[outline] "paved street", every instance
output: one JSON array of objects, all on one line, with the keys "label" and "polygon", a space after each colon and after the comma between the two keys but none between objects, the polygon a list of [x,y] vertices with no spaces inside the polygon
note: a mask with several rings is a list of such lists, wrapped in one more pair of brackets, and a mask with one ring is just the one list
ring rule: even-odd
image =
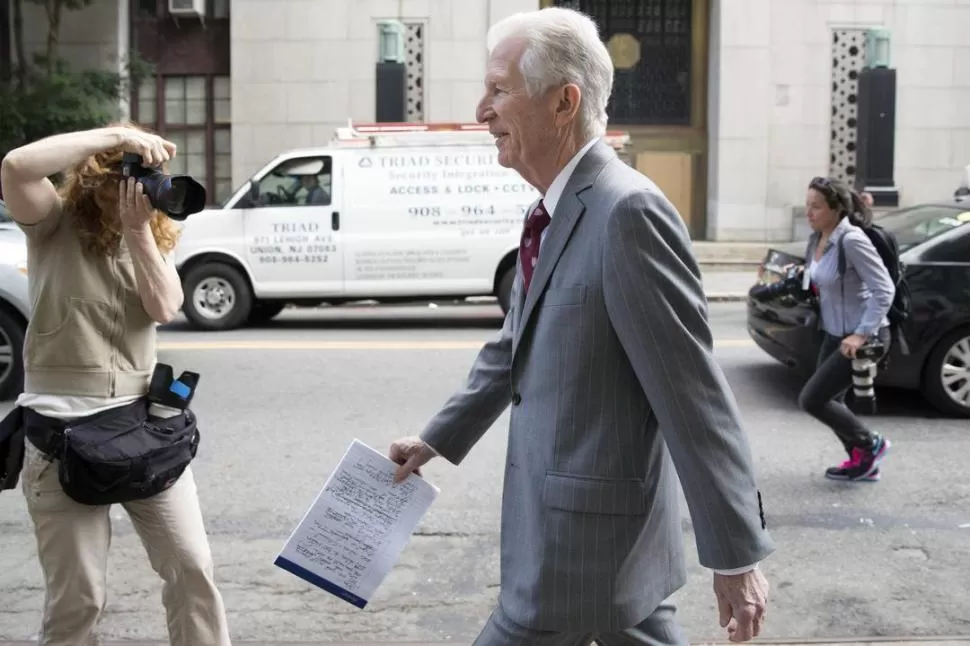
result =
[{"label": "paved street", "polygon": [[[289,312],[268,327],[221,334],[193,333],[177,323],[162,333],[161,360],[204,375],[196,404],[204,439],[195,467],[221,584],[238,642],[471,642],[494,603],[498,581],[498,517],[507,417],[503,416],[459,469],[437,460],[425,474],[441,488],[441,495],[369,609],[359,611],[273,567],[274,556],[350,441],[356,437],[382,450],[397,436],[416,432],[465,376],[478,347],[501,323],[495,305],[428,307],[350,308]],[[712,309],[718,356],[740,401],[753,445],[769,523],[780,549],[763,567],[773,586],[765,639],[970,635],[970,476],[959,457],[970,453],[968,421],[937,419],[915,396],[881,392],[882,414],[873,422],[895,442],[881,483],[848,485],[829,482],[820,476],[826,466],[841,458],[833,435],[795,409],[798,381],[748,341],[741,303],[714,303]],[[111,556],[110,597],[102,629],[110,640],[161,640],[165,632],[159,585],[123,512],[118,509]],[[31,534],[20,494],[0,494],[0,640],[29,640],[37,626],[43,595]],[[693,644],[722,638],[710,587],[710,574],[698,566],[688,523],[684,523],[690,569],[689,585],[675,596]]]}]

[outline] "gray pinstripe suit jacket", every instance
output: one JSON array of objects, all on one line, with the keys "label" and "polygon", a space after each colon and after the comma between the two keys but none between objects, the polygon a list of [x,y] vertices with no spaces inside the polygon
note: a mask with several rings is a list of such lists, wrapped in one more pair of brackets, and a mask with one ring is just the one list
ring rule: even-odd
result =
[{"label": "gray pinstripe suit jacket", "polygon": [[618,630],[638,624],[686,581],[677,485],[678,473],[690,510],[700,562],[711,569],[733,569],[760,561],[775,549],[765,527],[748,444],[731,389],[714,358],[705,297],[686,228],[674,207],[651,181],[619,159],[608,145],[600,141],[581,159],[557,207],[546,236],[528,295],[523,299],[521,271],[514,284],[511,307],[500,334],[482,348],[464,386],[451,397],[422,433],[422,438],[455,465],[512,403],[502,508],[500,604],[512,620],[528,628],[565,632]]}]

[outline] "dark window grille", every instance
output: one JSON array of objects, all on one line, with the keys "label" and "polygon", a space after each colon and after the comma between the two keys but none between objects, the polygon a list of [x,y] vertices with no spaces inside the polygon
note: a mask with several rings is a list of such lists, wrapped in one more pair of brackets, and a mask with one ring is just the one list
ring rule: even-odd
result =
[{"label": "dark window grille", "polygon": [[692,50],[692,0],[556,0],[554,5],[583,11],[597,22],[604,42],[608,42],[615,34],[630,34],[640,42],[640,59],[631,69],[616,69],[613,92],[608,107],[610,123],[620,125],[672,125],[687,126],[691,124]]}]

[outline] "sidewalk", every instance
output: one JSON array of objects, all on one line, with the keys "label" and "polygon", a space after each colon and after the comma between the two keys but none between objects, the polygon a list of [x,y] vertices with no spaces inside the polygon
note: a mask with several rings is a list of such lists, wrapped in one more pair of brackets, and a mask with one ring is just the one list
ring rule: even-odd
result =
[{"label": "sidewalk", "polygon": [[772,243],[755,242],[715,242],[693,241],[693,249],[702,272],[705,292],[710,302],[734,302],[746,300],[748,291],[756,280],[758,267]]},{"label": "sidewalk", "polygon": [[702,265],[702,277],[705,294],[710,302],[736,302],[746,300],[748,292],[757,279],[757,273],[756,266],[746,270],[726,271],[709,271]]},{"label": "sidewalk", "polygon": [[702,265],[709,265],[734,266],[739,269],[753,267],[763,260],[768,249],[775,246],[790,244],[786,242],[771,243],[767,242],[731,242],[709,241],[692,241],[692,245],[695,256]]}]

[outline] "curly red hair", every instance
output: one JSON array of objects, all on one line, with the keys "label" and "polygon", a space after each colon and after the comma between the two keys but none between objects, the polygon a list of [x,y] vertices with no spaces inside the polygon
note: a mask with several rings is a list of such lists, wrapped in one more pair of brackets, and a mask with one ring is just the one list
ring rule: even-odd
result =
[{"label": "curly red hair", "polygon": [[[118,184],[123,179],[118,168],[124,151],[118,148],[93,155],[65,172],[65,178],[58,191],[65,205],[67,213],[72,216],[80,238],[90,252],[101,255],[111,255],[117,250],[122,237],[121,223],[118,214]],[[180,232],[178,226],[161,211],[156,211],[150,221],[150,227],[157,246],[164,253],[170,252],[176,245]],[[121,126],[149,132],[147,128],[130,123],[116,123],[113,127]]]}]

